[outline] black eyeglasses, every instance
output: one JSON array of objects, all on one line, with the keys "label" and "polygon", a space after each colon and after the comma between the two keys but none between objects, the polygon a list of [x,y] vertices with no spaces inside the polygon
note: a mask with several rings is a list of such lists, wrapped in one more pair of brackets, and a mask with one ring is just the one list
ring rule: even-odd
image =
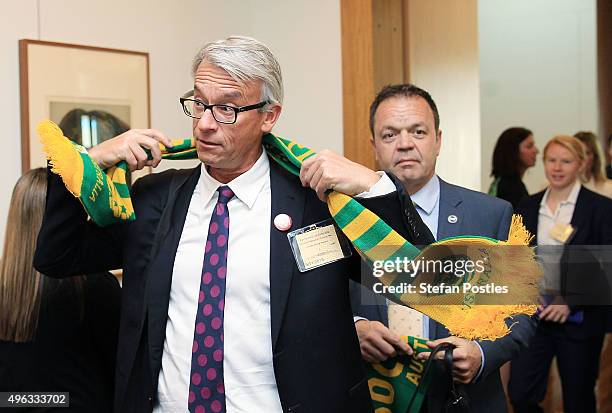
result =
[{"label": "black eyeglasses", "polygon": [[197,119],[201,118],[206,110],[210,109],[214,119],[219,123],[228,124],[232,124],[236,122],[238,113],[261,108],[270,102],[267,100],[251,105],[236,107],[228,105],[218,104],[209,105],[197,99],[185,98],[179,98],[185,114],[190,117]]}]

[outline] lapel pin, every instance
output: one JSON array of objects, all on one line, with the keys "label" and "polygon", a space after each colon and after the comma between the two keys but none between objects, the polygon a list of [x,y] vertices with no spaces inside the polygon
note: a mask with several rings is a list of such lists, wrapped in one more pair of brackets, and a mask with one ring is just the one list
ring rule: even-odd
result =
[{"label": "lapel pin", "polygon": [[449,215],[447,219],[448,222],[452,224],[453,224],[457,223],[458,219],[459,218],[455,215]]},{"label": "lapel pin", "polygon": [[286,231],[290,229],[292,225],[292,220],[290,216],[286,214],[278,214],[274,219],[273,221],[276,228],[281,231]]}]

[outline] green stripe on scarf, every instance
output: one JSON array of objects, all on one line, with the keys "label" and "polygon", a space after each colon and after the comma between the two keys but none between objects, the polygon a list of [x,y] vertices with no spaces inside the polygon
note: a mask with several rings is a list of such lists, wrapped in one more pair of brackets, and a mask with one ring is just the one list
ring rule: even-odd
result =
[{"label": "green stripe on scarf", "polygon": [[344,228],[351,222],[362,212],[363,208],[359,203],[353,202],[349,202],[333,217],[338,226],[342,229]]},{"label": "green stripe on scarf", "polygon": [[[394,358],[390,358],[381,363],[367,365],[368,384],[375,412],[412,413],[418,413],[425,398],[427,389],[430,379],[430,374],[426,377],[422,377],[424,370],[425,361],[417,360],[416,354],[431,351],[426,345],[427,340],[405,336],[401,338],[415,350],[413,356],[401,355]],[[415,395],[418,385],[422,379],[423,383]]]}]

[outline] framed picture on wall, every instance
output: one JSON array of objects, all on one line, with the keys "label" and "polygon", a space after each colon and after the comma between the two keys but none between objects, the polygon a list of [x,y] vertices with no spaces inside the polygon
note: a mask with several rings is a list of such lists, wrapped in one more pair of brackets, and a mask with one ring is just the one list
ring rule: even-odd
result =
[{"label": "framed picture on wall", "polygon": [[149,53],[25,39],[19,40],[21,112],[22,158],[22,171],[47,165],[35,127],[42,119],[50,119],[59,125],[67,137],[88,148],[132,128],[150,128]]}]

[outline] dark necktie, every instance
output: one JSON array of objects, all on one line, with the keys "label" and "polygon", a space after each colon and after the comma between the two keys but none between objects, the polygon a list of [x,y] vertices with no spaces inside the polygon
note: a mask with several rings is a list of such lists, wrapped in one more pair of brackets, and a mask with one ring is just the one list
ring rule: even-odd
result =
[{"label": "dark necktie", "polygon": [[227,204],[234,194],[228,186],[222,186],[218,188],[219,196],[210,221],[205,251],[194,332],[188,404],[189,411],[193,413],[226,412],[223,370],[223,327],[227,262],[229,227],[229,213]]}]

